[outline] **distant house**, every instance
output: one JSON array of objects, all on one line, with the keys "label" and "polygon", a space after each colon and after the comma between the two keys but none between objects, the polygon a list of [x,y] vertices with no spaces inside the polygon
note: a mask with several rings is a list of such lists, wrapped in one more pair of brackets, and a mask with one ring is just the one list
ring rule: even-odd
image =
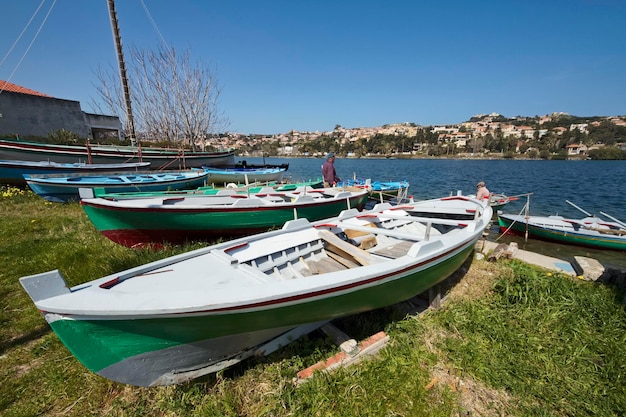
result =
[{"label": "distant house", "polygon": [[581,144],[571,144],[566,147],[568,156],[581,155],[583,155],[587,153],[588,149],[587,145]]},{"label": "distant house", "polygon": [[571,124],[570,127],[570,131],[578,130],[582,133],[589,133],[588,129],[588,125],[587,123],[584,123],[580,124]]},{"label": "distant house", "polygon": [[97,139],[104,136],[110,136],[121,137],[122,127],[118,117],[88,113],[83,112],[78,101],[59,99],[40,92],[5,81],[0,80],[0,137],[14,134],[24,137],[30,136],[47,137],[51,132],[63,130],[71,131],[80,137]]},{"label": "distant house", "polygon": [[617,126],[626,126],[626,120],[624,120],[618,117],[614,117],[608,120],[612,121],[611,122]]}]

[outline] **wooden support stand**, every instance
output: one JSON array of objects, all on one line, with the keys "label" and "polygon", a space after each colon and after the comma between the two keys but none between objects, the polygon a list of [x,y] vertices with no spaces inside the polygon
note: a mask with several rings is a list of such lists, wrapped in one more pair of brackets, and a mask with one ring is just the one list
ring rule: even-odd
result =
[{"label": "wooden support stand", "polygon": [[434,286],[429,288],[428,292],[429,298],[429,304],[431,308],[435,309],[439,309],[441,306],[441,302],[442,298],[441,293],[441,286],[438,284]]},{"label": "wooden support stand", "polygon": [[389,336],[383,331],[377,333],[358,343],[333,325],[329,323],[320,328],[339,345],[342,351],[324,361],[321,361],[297,373],[297,377],[293,380],[297,385],[304,382],[313,375],[315,371],[324,371],[328,372],[340,367],[344,367],[359,362],[369,355],[377,353],[389,341]]}]

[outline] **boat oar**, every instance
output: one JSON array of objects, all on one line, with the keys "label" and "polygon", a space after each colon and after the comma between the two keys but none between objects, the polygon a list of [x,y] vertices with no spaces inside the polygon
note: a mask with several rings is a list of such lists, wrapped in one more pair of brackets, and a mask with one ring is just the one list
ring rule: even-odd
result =
[{"label": "boat oar", "polygon": [[593,217],[593,215],[584,210],[568,200],[565,200],[567,203],[571,205],[585,214],[589,217]]},{"label": "boat oar", "polygon": [[611,216],[601,211],[600,212],[601,214],[605,216],[614,221],[622,227],[626,228],[626,223],[622,222],[614,217]]},{"label": "boat oar", "polygon": [[526,194],[521,194],[513,196],[508,196],[509,200],[518,200],[520,196],[521,197],[533,195],[535,193],[524,193]]}]

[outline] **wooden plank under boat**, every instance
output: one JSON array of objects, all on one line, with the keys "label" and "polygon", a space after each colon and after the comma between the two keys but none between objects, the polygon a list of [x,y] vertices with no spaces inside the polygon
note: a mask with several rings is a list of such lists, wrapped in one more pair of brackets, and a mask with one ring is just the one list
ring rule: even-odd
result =
[{"label": "wooden plank under boat", "polygon": [[[368,211],[346,210],[336,217],[313,222],[302,219],[290,221],[281,229],[210,246],[116,273],[70,288],[59,270],[22,277],[20,282],[53,330],[76,358],[91,371],[115,381],[140,386],[166,385],[180,382],[227,367],[254,354],[264,347],[305,326],[315,326],[332,319],[390,305],[413,297],[445,279],[465,262],[490,221],[493,211],[487,204],[461,196],[393,206],[385,202]],[[369,236],[370,244],[366,250],[354,239],[348,240],[346,235],[359,230]]]}]

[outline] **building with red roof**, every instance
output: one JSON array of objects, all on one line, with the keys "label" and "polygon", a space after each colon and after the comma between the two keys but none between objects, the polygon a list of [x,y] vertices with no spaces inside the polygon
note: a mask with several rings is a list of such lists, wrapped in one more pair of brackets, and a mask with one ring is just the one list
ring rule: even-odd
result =
[{"label": "building with red roof", "polygon": [[53,97],[46,94],[14,84],[7,81],[0,80],[0,92],[8,91],[9,92],[24,94],[39,96],[46,97]]},{"label": "building with red roof", "polygon": [[119,117],[87,113],[83,112],[78,101],[61,99],[0,79],[0,137],[15,135],[25,138],[32,137],[46,137],[52,132],[66,130],[74,133],[80,137],[94,139],[107,135],[120,136],[122,129]]}]

